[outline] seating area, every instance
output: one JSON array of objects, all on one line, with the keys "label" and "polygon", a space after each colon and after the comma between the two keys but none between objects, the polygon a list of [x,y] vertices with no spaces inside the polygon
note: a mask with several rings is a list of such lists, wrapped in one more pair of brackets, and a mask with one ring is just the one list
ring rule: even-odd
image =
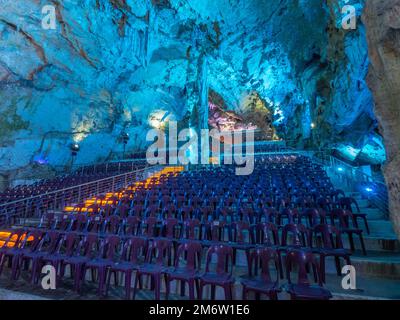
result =
[{"label": "seating area", "polygon": [[[363,236],[368,230],[367,218],[356,210],[358,202],[335,189],[323,169],[305,156],[293,155],[257,156],[253,175],[236,177],[233,166],[210,166],[186,171],[181,167],[168,167],[147,179],[137,182],[126,188],[87,199],[81,203],[70,203],[61,213],[50,209],[42,215],[37,225],[9,230],[0,251],[0,273],[9,268],[8,276],[16,280],[24,273],[28,273],[32,284],[38,284],[42,265],[51,264],[56,268],[58,286],[72,277],[74,292],[85,295],[84,285],[90,277],[97,285],[97,297],[107,297],[110,287],[124,285],[126,299],[134,299],[139,291],[145,289],[148,281],[156,299],[169,298],[172,284],[188,299],[258,299],[266,297],[276,300],[281,292],[286,292],[291,299],[329,299],[333,296],[325,287],[328,258],[333,258],[337,274],[341,275],[341,265],[348,264],[354,251],[359,249],[366,254]],[[242,289],[242,296],[235,295],[233,289],[239,285]],[[361,246],[357,249],[353,237],[357,237]],[[223,289],[223,294],[215,295],[218,287]]]},{"label": "seating area", "polygon": [[69,174],[65,174],[52,179],[45,179],[29,185],[19,185],[13,188],[9,188],[0,193],[0,204],[11,202],[27,198],[41,195],[74,186],[102,179],[127,172],[138,170],[144,168],[147,164],[145,160],[138,162],[118,162],[92,166],[85,166]]}]

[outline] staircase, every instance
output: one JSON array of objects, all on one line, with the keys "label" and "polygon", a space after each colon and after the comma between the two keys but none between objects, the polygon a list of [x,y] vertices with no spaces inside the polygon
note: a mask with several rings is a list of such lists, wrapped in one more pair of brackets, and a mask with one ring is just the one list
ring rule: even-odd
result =
[{"label": "staircase", "polygon": [[[364,240],[367,251],[367,256],[362,255],[361,251],[356,251],[352,257],[352,265],[355,267],[357,275],[357,286],[358,290],[342,290],[339,280],[334,280],[331,284],[331,289],[337,299],[374,299],[378,298],[391,299],[400,299],[400,242],[395,233],[391,222],[386,218],[387,214],[371,204],[369,200],[364,197],[358,192],[354,192],[350,190],[346,190],[340,182],[333,178],[332,181],[336,188],[344,189],[347,195],[356,199],[360,208],[361,213],[366,213],[370,232],[368,235],[363,222],[359,219],[359,225],[364,231]],[[358,238],[355,236],[355,242],[356,248],[361,248]],[[334,268],[326,271],[334,276],[335,271]],[[347,237],[344,237],[344,245],[348,248]]]}]

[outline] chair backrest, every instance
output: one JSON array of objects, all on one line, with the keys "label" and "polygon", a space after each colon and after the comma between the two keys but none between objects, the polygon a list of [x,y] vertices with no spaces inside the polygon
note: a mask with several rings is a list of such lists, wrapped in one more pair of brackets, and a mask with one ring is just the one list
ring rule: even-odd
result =
[{"label": "chair backrest", "polygon": [[225,245],[214,245],[209,248],[207,252],[206,265],[206,272],[210,272],[211,265],[213,256],[216,256],[217,261],[216,266],[215,273],[221,275],[232,275],[233,267],[233,251],[232,247]]},{"label": "chair backrest", "polygon": [[64,254],[67,256],[72,256],[76,247],[79,242],[79,237],[77,233],[73,232],[69,232],[62,236],[62,238],[59,242],[58,247],[56,250],[56,253],[61,253],[62,249],[64,249]]},{"label": "chair backrest", "polygon": [[200,221],[197,219],[189,219],[184,221],[184,230],[183,234],[186,239],[194,240],[198,240],[200,239],[201,227]]},{"label": "chair backrest", "polygon": [[179,220],[175,218],[168,218],[164,220],[163,221],[163,236],[167,238],[174,239],[179,239],[181,235],[181,232],[180,227],[178,230],[179,224]]},{"label": "chair backrest", "polygon": [[213,221],[207,222],[204,223],[205,231],[203,235],[204,240],[219,241],[224,241],[224,235],[225,237],[224,231],[226,231],[226,224],[224,221],[214,220]]},{"label": "chair backrest", "polygon": [[[309,245],[309,236],[308,231],[304,225],[300,224],[297,225],[293,224],[288,224],[283,227],[282,233],[281,244],[283,246],[291,245],[293,246],[304,247]],[[291,243],[289,243],[289,235],[291,235]]]},{"label": "chair backrest", "polygon": [[256,243],[260,244],[269,245],[279,245],[280,243],[278,230],[275,224],[270,222],[265,222],[267,223],[260,223],[255,226],[256,232],[255,239]]},{"label": "chair backrest", "polygon": [[314,275],[313,279],[322,287],[322,281],[318,262],[313,253],[309,251],[297,250],[292,250],[287,252],[286,259],[286,276],[289,284],[292,284],[291,274],[296,268],[293,266],[297,266],[297,271],[298,274],[297,283],[303,285],[310,285],[310,282],[308,278],[308,274],[307,270],[313,271]]},{"label": "chair backrest", "polygon": [[137,216],[129,216],[124,220],[125,230],[126,235],[130,236],[133,235],[138,235],[140,228],[141,223],[141,219]]},{"label": "chair backrest", "polygon": [[92,258],[93,252],[97,249],[98,243],[98,236],[95,234],[87,234],[79,243],[75,250],[74,254],[72,255],[77,256],[84,256],[90,258]]},{"label": "chair backrest", "polygon": [[181,206],[180,213],[181,219],[184,221],[188,219],[192,218],[194,212],[194,208],[191,206],[183,206],[182,208]]},{"label": "chair backrest", "polygon": [[60,233],[56,231],[49,231],[44,234],[37,248],[38,251],[42,251],[50,253],[56,252],[57,246],[61,237]]},{"label": "chair backrest", "polygon": [[144,262],[146,259],[148,247],[148,240],[144,238],[140,237],[132,237],[125,243],[124,248],[122,255],[126,260],[134,264],[135,264],[139,263],[141,257]]},{"label": "chair backrest", "polygon": [[101,244],[99,252],[99,258],[103,258],[109,260],[114,260],[115,258],[116,253],[118,252],[118,248],[121,242],[120,237],[119,237],[115,235],[110,235],[101,241]]},{"label": "chair backrest", "polygon": [[88,222],[87,215],[85,214],[79,213],[74,216],[74,221],[71,229],[75,231],[85,231],[87,230]]},{"label": "chair backrest", "polygon": [[146,219],[144,222],[144,229],[143,231],[144,235],[151,237],[152,237],[156,236],[155,231],[156,233],[156,226],[158,221],[156,217],[151,216],[147,218]]},{"label": "chair backrest", "polygon": [[104,231],[107,232],[111,233],[116,234],[118,233],[120,229],[121,217],[119,216],[114,215],[106,218],[104,222]]},{"label": "chair backrest", "polygon": [[230,241],[236,242],[239,243],[244,243],[251,244],[255,243],[255,240],[253,232],[254,230],[250,225],[248,222],[238,221],[233,223],[230,226]]},{"label": "chair backrest", "polygon": [[338,202],[342,209],[349,210],[347,211],[353,212],[352,205],[354,204],[357,210],[357,212],[360,212],[360,209],[357,201],[352,197],[342,197],[344,198],[340,198]]},{"label": "chair backrest", "polygon": [[39,230],[33,230],[28,232],[21,235],[21,239],[18,244],[18,248],[28,248],[32,251],[38,250],[37,249],[41,241],[44,233]]},{"label": "chair backrest", "polygon": [[276,277],[275,282],[278,283],[279,281],[279,258],[278,254],[276,250],[271,248],[266,247],[255,250],[250,253],[249,259],[250,265],[254,267],[254,273],[256,273],[259,265],[261,268],[261,272],[260,276],[263,280],[267,282],[271,282],[272,280],[270,269],[271,263],[272,263],[275,269],[276,273]]},{"label": "chair backrest", "polygon": [[314,244],[318,246],[319,247],[323,246],[322,247],[326,249],[340,248],[341,249],[343,248],[343,244],[342,240],[341,233],[338,229],[331,225],[322,224],[314,226],[313,231],[312,229],[313,238],[317,238],[319,235],[322,241],[321,245],[318,243],[317,239],[313,239],[312,244]]},{"label": "chair backrest", "polygon": [[151,263],[153,262],[153,258],[155,258],[154,264],[158,265],[162,265],[166,266],[171,263],[171,257],[172,243],[170,240],[160,239],[155,239],[151,244],[148,251],[147,262]]},{"label": "chair backrest", "polygon": [[100,215],[96,214],[92,214],[89,218],[88,231],[93,232],[98,232],[102,229],[101,228],[103,222],[103,218]]},{"label": "chair backrest", "polygon": [[187,261],[185,265],[184,268],[191,271],[198,270],[200,269],[201,265],[202,247],[200,243],[196,242],[187,242],[179,246],[175,256],[175,260],[174,265],[178,268],[181,264],[183,259]]}]

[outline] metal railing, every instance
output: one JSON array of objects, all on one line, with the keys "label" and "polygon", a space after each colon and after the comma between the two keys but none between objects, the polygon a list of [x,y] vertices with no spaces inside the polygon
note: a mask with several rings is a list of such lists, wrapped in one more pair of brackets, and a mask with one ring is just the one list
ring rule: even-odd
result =
[{"label": "metal railing", "polygon": [[29,218],[41,217],[42,213],[48,210],[61,210],[67,205],[78,204],[94,196],[112,192],[116,192],[131,185],[135,182],[144,180],[153,174],[161,170],[162,166],[153,166],[118,175],[113,176],[90,182],[49,192],[43,194],[22,199],[6,203],[0,205],[0,226],[11,226],[19,219],[25,220]]},{"label": "metal railing", "polygon": [[364,198],[368,199],[371,204],[377,208],[388,218],[389,212],[389,206],[388,191],[385,182],[364,172],[361,168],[352,166],[349,164],[335,157],[329,151],[305,151],[304,154],[309,156],[316,162],[320,163],[325,169],[332,182],[341,189],[349,192],[360,193]]}]

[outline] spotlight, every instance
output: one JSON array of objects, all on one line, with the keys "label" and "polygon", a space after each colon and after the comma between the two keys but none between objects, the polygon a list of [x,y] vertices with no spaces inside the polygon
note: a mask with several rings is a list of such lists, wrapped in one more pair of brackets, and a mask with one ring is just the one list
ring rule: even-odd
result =
[{"label": "spotlight", "polygon": [[80,149],[80,146],[76,143],[74,143],[70,145],[70,148],[72,156],[76,156]]},{"label": "spotlight", "polygon": [[316,127],[316,125],[313,121],[311,124],[311,129],[315,129]]},{"label": "spotlight", "polygon": [[124,132],[121,134],[121,137],[124,144],[127,144],[130,138],[128,133]]},{"label": "spotlight", "polygon": [[75,143],[72,143],[70,146],[71,155],[72,157],[71,166],[71,170],[73,169],[74,163],[74,159],[77,155],[80,149],[80,148],[79,144]]},{"label": "spotlight", "polygon": [[366,191],[369,193],[373,192],[373,189],[370,187],[366,187],[365,190]]},{"label": "spotlight", "polygon": [[124,132],[121,135],[121,139],[123,143],[123,156],[122,156],[124,160],[125,156],[126,146],[130,138],[128,133]]},{"label": "spotlight", "polygon": [[342,172],[344,171],[344,168],[343,167],[339,167],[338,166],[337,171]]}]

